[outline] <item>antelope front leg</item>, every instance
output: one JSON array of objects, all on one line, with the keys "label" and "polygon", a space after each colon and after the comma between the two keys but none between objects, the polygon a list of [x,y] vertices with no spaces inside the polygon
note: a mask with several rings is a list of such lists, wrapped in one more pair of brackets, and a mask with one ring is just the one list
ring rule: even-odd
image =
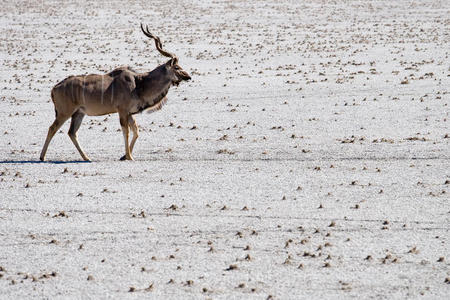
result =
[{"label": "antelope front leg", "polygon": [[120,113],[119,111],[119,117],[122,130],[124,138],[125,146],[125,156],[120,159],[122,160],[134,160],[131,154],[129,143],[129,132],[128,115],[124,113]]},{"label": "antelope front leg", "polygon": [[137,124],[133,115],[130,115],[128,119],[129,125],[133,133],[133,137],[130,146],[130,152],[132,152],[136,141],[139,135],[139,130]]},{"label": "antelope front leg", "polygon": [[[133,133],[133,137],[130,144],[130,153],[132,153],[136,141],[139,135],[139,130],[137,124],[133,115],[129,115],[128,120],[128,124]],[[121,160],[125,160],[126,158],[125,154],[124,156],[121,157]]]}]

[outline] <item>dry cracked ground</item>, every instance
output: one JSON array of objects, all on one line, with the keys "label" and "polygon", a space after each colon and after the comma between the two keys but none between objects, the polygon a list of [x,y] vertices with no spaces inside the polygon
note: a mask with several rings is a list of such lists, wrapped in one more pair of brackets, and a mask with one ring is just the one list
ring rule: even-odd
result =
[{"label": "dry cracked ground", "polygon": [[[183,1],[1,1],[0,22],[0,299],[33,298],[98,298],[227,299],[231,298],[282,299],[382,298],[389,299],[420,298],[444,299],[450,295],[450,195],[450,62],[450,2],[440,1]],[[123,64],[145,72],[166,61],[138,29],[141,21],[160,37],[166,49],[179,55],[181,66],[191,74],[193,80],[169,91],[169,101],[160,112],[138,115],[141,134],[134,152],[135,162],[118,161],[123,154],[123,140],[117,115],[85,118],[78,139],[93,162],[83,163],[67,135],[69,121],[55,136],[47,154],[48,162],[40,163],[38,157],[54,113],[49,91],[57,82],[70,75],[107,72]]]}]

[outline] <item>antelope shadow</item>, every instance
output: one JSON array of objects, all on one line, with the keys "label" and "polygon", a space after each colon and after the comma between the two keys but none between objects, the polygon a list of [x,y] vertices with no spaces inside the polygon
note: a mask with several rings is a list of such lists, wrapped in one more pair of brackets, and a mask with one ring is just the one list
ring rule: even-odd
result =
[{"label": "antelope shadow", "polygon": [[1,159],[0,164],[64,164],[83,163],[90,163],[90,161],[79,160],[67,161],[50,161],[32,160],[2,160]]}]

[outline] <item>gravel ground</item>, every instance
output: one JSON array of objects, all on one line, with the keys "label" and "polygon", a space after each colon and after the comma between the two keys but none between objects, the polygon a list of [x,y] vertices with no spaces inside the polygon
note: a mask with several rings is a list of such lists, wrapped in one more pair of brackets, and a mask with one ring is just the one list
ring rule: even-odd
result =
[{"label": "gravel ground", "polygon": [[[407,298],[446,299],[450,294],[450,146],[450,60],[450,3],[444,1],[163,1],[11,1],[0,4],[0,118],[0,299],[58,298],[265,299],[326,299],[349,298],[402,299]],[[84,163],[67,135],[69,122],[55,135],[47,154],[48,162],[41,163],[38,156],[55,113],[49,92],[56,83],[70,75],[107,72],[123,64],[145,72],[166,61],[139,30],[141,21],[160,37],[166,49],[178,55],[181,65],[194,79],[170,90],[167,103],[161,111],[136,116],[141,132],[134,151],[134,162],[120,162],[124,146],[117,115],[85,118],[78,139],[93,162]]]}]

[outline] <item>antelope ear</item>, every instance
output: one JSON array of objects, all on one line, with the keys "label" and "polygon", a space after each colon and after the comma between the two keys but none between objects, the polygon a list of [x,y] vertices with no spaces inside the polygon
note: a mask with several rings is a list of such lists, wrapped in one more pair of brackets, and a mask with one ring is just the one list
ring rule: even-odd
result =
[{"label": "antelope ear", "polygon": [[174,65],[174,61],[173,63],[174,59],[172,57],[168,62],[167,60],[166,66],[170,67]]},{"label": "antelope ear", "polygon": [[170,64],[172,66],[176,65],[178,62],[178,58],[177,57],[173,57],[175,58],[171,59]]}]

